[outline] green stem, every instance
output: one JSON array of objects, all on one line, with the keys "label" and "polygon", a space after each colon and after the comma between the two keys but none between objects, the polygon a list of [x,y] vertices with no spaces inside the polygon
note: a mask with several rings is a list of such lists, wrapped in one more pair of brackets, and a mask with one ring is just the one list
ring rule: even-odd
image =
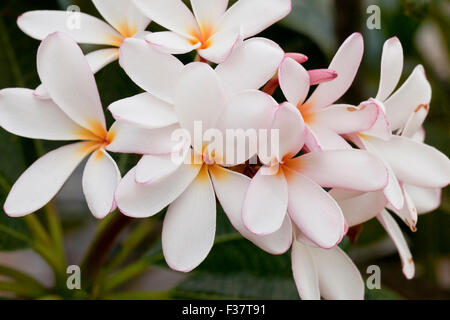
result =
[{"label": "green stem", "polygon": [[9,66],[10,66],[16,84],[21,87],[25,86],[22,74],[18,65],[17,60],[8,32],[7,32],[3,17],[0,14],[0,37],[2,44],[2,48],[6,54],[8,59],[10,62]]},{"label": "green stem", "polygon": [[2,291],[14,294],[20,298],[29,298],[33,299],[38,298],[42,296],[42,292],[38,291],[33,288],[22,285],[14,282],[0,281],[0,291]]},{"label": "green stem", "polygon": [[11,186],[7,179],[0,173],[0,186],[5,192],[9,192],[9,191],[11,188]]},{"label": "green stem", "polygon": [[102,298],[105,300],[167,300],[171,299],[171,291],[162,291],[160,292],[132,292],[114,293],[107,295]]},{"label": "green stem", "polygon": [[45,229],[37,217],[33,214],[29,214],[23,218],[29,230],[37,241],[49,246],[51,245],[51,240],[47,233]]},{"label": "green stem", "polygon": [[46,289],[42,284],[32,277],[22,272],[15,269],[9,268],[10,267],[0,265],[0,275],[5,276],[14,280],[18,283],[22,284],[41,292],[43,295],[46,291]]},{"label": "green stem", "polygon": [[51,238],[57,254],[62,265],[66,266],[66,259],[64,247],[63,231],[61,222],[57,211],[54,203],[50,202],[44,209],[46,215],[47,223]]}]

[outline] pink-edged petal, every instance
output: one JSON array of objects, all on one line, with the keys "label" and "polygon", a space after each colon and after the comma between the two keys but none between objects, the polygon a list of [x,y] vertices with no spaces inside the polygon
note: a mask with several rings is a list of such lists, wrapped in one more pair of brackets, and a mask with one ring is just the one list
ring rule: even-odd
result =
[{"label": "pink-edged petal", "polygon": [[90,138],[93,134],[77,124],[72,120],[50,99],[39,99],[33,94],[33,90],[27,89],[11,88],[13,89],[4,89],[0,91],[0,126],[9,132],[21,136],[34,139],[57,140],[75,140]]},{"label": "pink-edged petal", "polygon": [[158,155],[176,152],[184,146],[184,141],[180,141],[174,138],[173,134],[179,127],[179,125],[174,125],[162,128],[152,129],[119,121],[116,121],[111,128],[109,134],[111,138],[111,142],[106,148],[108,151],[122,153],[149,154]]},{"label": "pink-edged petal", "polygon": [[134,3],[145,15],[155,22],[164,27],[179,34],[190,37],[198,33],[198,25],[194,16],[187,6],[180,0],[154,0],[150,1],[146,0],[135,0]]},{"label": "pink-edged petal", "polygon": [[299,63],[306,63],[304,62],[308,61],[308,57],[306,55],[299,53],[291,52],[287,52],[289,53],[285,53],[285,57],[288,58],[290,58],[294,60]]},{"label": "pink-edged petal", "polygon": [[134,4],[134,0],[93,0],[94,4],[103,17],[118,31],[125,37],[132,37],[136,32],[145,30],[151,20],[145,16]]},{"label": "pink-edged petal", "polygon": [[184,54],[192,51],[197,49],[201,46],[200,42],[195,43],[191,40],[174,32],[168,31],[163,31],[161,32],[157,32],[151,33],[145,37],[145,40],[153,45],[162,51],[171,54]]},{"label": "pink-edged petal", "polygon": [[317,124],[310,124],[308,127],[309,131],[308,145],[309,150],[313,151],[322,150],[348,150],[352,149],[351,145],[343,138],[337,133],[331,129],[321,125]]},{"label": "pink-edged petal", "polygon": [[[187,130],[194,139],[194,128],[196,123],[201,125],[204,132],[211,128],[215,128],[218,118],[225,108],[227,104],[227,98],[224,92],[220,79],[213,69],[206,63],[195,62],[186,66],[184,70],[182,71],[174,88],[174,105],[181,127]],[[197,151],[202,154],[202,149]]]},{"label": "pink-edged petal", "polygon": [[338,74],[334,70],[328,69],[316,69],[314,70],[310,70],[309,69],[308,74],[310,78],[310,85],[315,85],[330,81],[336,78],[337,78]]},{"label": "pink-edged petal", "polygon": [[[29,36],[38,40],[43,40],[50,34],[56,32],[63,32],[67,34],[76,41],[80,43],[120,46],[123,36],[102,20],[83,13],[77,13],[74,17],[74,13],[69,11],[57,11],[43,10],[41,11],[30,11],[25,13],[18,18],[17,22],[20,29]],[[73,26],[71,23],[73,20]]]},{"label": "pink-edged petal", "polygon": [[382,191],[374,192],[369,192],[354,196],[349,198],[343,199],[339,199],[339,197],[335,195],[337,189],[330,190],[330,195],[337,200],[338,204],[342,210],[346,221],[349,227],[352,227],[361,224],[374,218],[383,210],[387,203],[387,201]]},{"label": "pink-edged petal", "polygon": [[335,200],[317,184],[308,178],[301,175],[285,167],[284,172],[287,179],[289,192],[288,211],[293,221],[304,235],[320,247],[325,248],[330,248],[336,245],[342,239],[344,232],[344,217],[341,210]]},{"label": "pink-edged petal", "polygon": [[305,245],[298,241],[294,241],[292,245],[291,260],[293,276],[296,284],[297,289],[302,300],[320,300],[319,280],[317,270],[314,259],[309,250],[308,246]]},{"label": "pink-edged petal", "polygon": [[216,25],[217,21],[219,21],[222,16],[225,12],[228,6],[228,0],[217,0],[213,1],[209,0],[190,0],[194,14],[201,30],[204,32]]},{"label": "pink-edged petal", "polygon": [[115,197],[119,210],[125,215],[136,218],[143,218],[152,216],[159,212],[181,195],[196,177],[202,166],[200,165],[183,164],[174,172],[164,178],[147,185],[137,183],[135,180],[136,169],[134,168],[128,172],[118,185]]},{"label": "pink-edged petal", "polygon": [[409,138],[398,136],[394,136],[387,142],[374,138],[370,138],[370,143],[383,157],[391,166],[399,180],[406,183],[428,188],[441,188],[447,186],[450,180],[450,162],[446,155],[434,148],[423,143],[417,142]]},{"label": "pink-edged petal", "polygon": [[239,28],[230,28],[232,29],[227,29],[217,32],[210,38],[208,40],[204,46],[198,49],[198,54],[203,58],[207,60],[217,64],[221,63],[226,60],[230,56],[234,49],[234,48],[242,44],[241,31]]},{"label": "pink-edged petal", "polygon": [[388,181],[388,176],[387,169],[383,162],[369,152],[362,150],[332,150],[334,151],[311,152],[296,158],[288,160],[285,164],[291,169],[309,178],[318,184],[323,187],[348,189],[362,191],[375,191],[383,189],[386,185]]},{"label": "pink-edged petal", "polygon": [[304,147],[306,151],[311,152],[319,152],[323,151],[322,148],[322,147],[319,143],[318,138],[307,124],[306,126],[306,132],[305,145]]},{"label": "pink-edged petal", "polygon": [[389,140],[392,135],[391,127],[387,119],[387,117],[384,104],[378,100],[374,99],[370,99],[366,102],[375,105],[378,110],[378,115],[376,120],[374,124],[369,129],[364,131],[363,134],[377,137],[384,140]]},{"label": "pink-edged petal", "polygon": [[153,183],[166,177],[176,171],[182,164],[182,159],[177,158],[177,154],[169,154],[165,155],[151,155],[143,156],[136,166],[136,183],[147,184]]},{"label": "pink-edged petal", "polygon": [[380,81],[379,89],[376,98],[377,100],[384,101],[389,97],[396,87],[400,79],[402,73],[403,65],[403,51],[401,43],[397,37],[389,38],[384,44],[381,62]]},{"label": "pink-edged petal", "polygon": [[280,87],[288,101],[295,106],[299,106],[303,104],[304,100],[305,100],[310,88],[310,78],[308,73],[303,66],[294,60],[290,58],[285,58],[281,64],[279,70],[279,79]]},{"label": "pink-edged petal", "polygon": [[132,97],[120,100],[111,104],[108,108],[115,120],[126,122],[151,129],[166,127],[176,124],[178,120],[176,114],[172,105],[148,93],[142,93]]},{"label": "pink-edged petal", "polygon": [[82,180],[83,191],[89,208],[92,214],[98,219],[104,219],[111,211],[115,209],[115,205],[114,194],[121,177],[121,175],[116,163],[106,151],[102,149],[99,149],[91,155],[85,167]]},{"label": "pink-edged petal", "polygon": [[218,25],[218,29],[226,29],[234,27],[242,27],[244,39],[255,35],[287,16],[291,10],[292,6],[292,0],[241,0],[238,1],[226,11]]},{"label": "pink-edged petal", "polygon": [[245,89],[259,89],[274,76],[281,61],[282,61],[284,53],[279,45],[270,40],[263,38],[254,38],[244,41],[242,45],[237,47],[229,57],[222,63],[217,66],[216,71],[223,82],[226,91],[232,94]]},{"label": "pink-edged petal", "polygon": [[71,144],[52,151],[40,158],[35,162],[21,175],[12,188],[8,196],[4,205],[4,209],[5,213],[12,217],[20,217],[29,214],[38,210],[48,203],[58,192],[75,169],[88,154],[93,151],[92,147],[92,143],[86,142]]},{"label": "pink-edged petal", "polygon": [[143,40],[137,39],[126,39],[120,49],[120,64],[131,79],[144,90],[169,103],[173,103],[173,88],[183,68],[183,64],[176,58],[166,53],[162,52],[155,47]]},{"label": "pink-edged petal", "polygon": [[[429,106],[427,105],[421,105],[420,107],[416,108],[407,121],[405,126],[402,131],[401,136],[412,138],[419,132],[421,131],[423,122],[424,122],[428,114],[429,110]],[[422,140],[421,142],[419,138],[420,143],[424,141]]]},{"label": "pink-edged petal", "polygon": [[429,105],[430,103],[432,91],[429,83],[426,77],[424,68],[419,64],[414,70],[407,80],[405,82],[389,99],[384,102],[389,122],[392,130],[395,130],[404,127],[411,114],[418,108],[423,105]]},{"label": "pink-edged petal", "polygon": [[442,194],[441,189],[436,188],[432,189],[428,188],[422,188],[411,185],[405,184],[403,187],[405,191],[411,198],[417,210],[417,214],[423,214],[434,211],[440,206],[441,202],[441,196]]},{"label": "pink-edged petal", "polygon": [[365,284],[358,269],[352,261],[343,250],[337,246],[328,250],[313,247],[309,248],[310,252],[314,259],[319,280],[319,286],[321,295],[324,299],[331,300],[360,300],[364,299]]},{"label": "pink-edged petal", "polygon": [[102,49],[91,52],[86,55],[86,58],[91,69],[94,74],[96,73],[104,67],[109,64],[119,59],[119,49],[111,48],[113,49]]},{"label": "pink-edged petal", "polygon": [[189,272],[197,267],[206,257],[210,251],[214,242],[216,227],[216,203],[214,190],[205,165],[196,178],[187,188],[169,207],[164,220],[162,234],[162,246],[165,259],[167,263],[172,269],[183,272]]},{"label": "pink-edged petal", "polygon": [[348,37],[341,46],[330,64],[329,69],[333,70],[339,75],[336,79],[319,85],[318,87],[313,93],[306,103],[305,107],[317,110],[332,104],[345,94],[345,93],[351,85],[355,77],[363,56],[364,46],[362,35],[358,33],[355,33]]},{"label": "pink-edged petal", "polygon": [[82,126],[88,129],[100,137],[103,137],[106,131],[105,117],[103,111],[97,87],[93,73],[79,46],[68,36],[62,33],[54,33],[45,39],[40,46],[37,57],[37,67],[40,78],[44,86],[53,100],[69,117]]},{"label": "pink-edged petal", "polygon": [[277,174],[265,174],[265,170],[260,169],[252,180],[246,193],[242,211],[242,218],[245,226],[252,232],[259,235],[263,235],[270,234],[280,229],[286,216],[288,201],[288,186],[282,170],[278,170]]},{"label": "pink-edged petal", "polygon": [[377,217],[379,221],[385,229],[391,238],[395,245],[397,249],[402,262],[402,270],[404,274],[407,279],[413,279],[415,272],[415,267],[412,255],[409,249],[408,245],[402,232],[400,228],[394,219],[386,210],[382,210],[382,211]]},{"label": "pink-edged petal", "polygon": [[245,194],[250,184],[250,178],[238,173],[217,166],[213,166],[210,170],[211,177],[213,182],[216,195],[231,223],[238,232],[244,237],[249,240],[262,249],[272,254],[283,254],[290,248],[292,241],[292,226],[289,217],[285,217],[283,224],[279,230],[271,234],[263,236],[259,236],[252,233],[244,226],[242,219],[242,208],[244,201]]},{"label": "pink-edged petal", "polygon": [[417,230],[416,226],[418,218],[418,214],[413,200],[406,191],[402,188],[404,199],[404,205],[401,209],[397,209],[389,205],[386,207],[391,210],[414,232]]}]

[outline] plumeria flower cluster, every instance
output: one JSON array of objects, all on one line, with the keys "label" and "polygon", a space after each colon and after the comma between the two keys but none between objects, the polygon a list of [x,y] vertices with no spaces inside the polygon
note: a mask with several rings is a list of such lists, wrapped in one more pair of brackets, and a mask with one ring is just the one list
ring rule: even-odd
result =
[{"label": "plumeria flower cluster", "polygon": [[[431,92],[423,67],[418,66],[402,86],[393,94],[402,73],[403,57],[400,42],[395,37],[387,41],[383,50],[380,87],[377,95],[357,105],[336,103],[352,85],[363,56],[364,42],[360,34],[352,34],[341,46],[327,69],[307,70],[301,65],[308,59],[300,53],[286,53],[272,40],[252,36],[288,15],[292,5],[290,0],[239,0],[228,9],[228,1],[191,0],[192,11],[180,0],[92,0],[109,25],[96,18],[81,13],[80,29],[67,28],[67,12],[39,11],[25,13],[18,20],[20,29],[42,42],[37,55],[37,68],[42,84],[37,90],[18,88],[0,90],[0,126],[14,134],[34,139],[79,141],[46,154],[25,171],[13,187],[4,205],[5,212],[12,217],[24,216],[41,208],[54,197],[77,166],[89,155],[83,174],[83,190],[90,210],[99,220],[118,208],[122,214],[136,219],[154,216],[166,208],[162,233],[162,249],[167,263],[174,271],[191,272],[206,258],[215,241],[217,199],[234,228],[244,237],[266,252],[279,255],[291,250],[293,276],[302,299],[363,299],[364,281],[354,263],[338,245],[351,228],[376,217],[385,228],[399,250],[405,275],[410,279],[415,272],[411,254],[398,225],[385,208],[394,212],[415,231],[418,213],[429,212],[439,206],[440,192],[450,182],[450,162],[444,154],[425,144],[422,124],[430,108]],[[108,131],[94,76],[95,72],[116,59],[129,77],[144,92],[112,103],[108,108],[115,121]],[[139,162],[123,177],[109,152],[142,155]],[[77,42],[113,46],[84,55]],[[200,59],[186,65],[173,55],[195,51]],[[169,30],[152,33],[145,31],[150,19]],[[279,85],[286,101],[277,102],[271,95]],[[318,85],[310,95],[312,85]]]}]

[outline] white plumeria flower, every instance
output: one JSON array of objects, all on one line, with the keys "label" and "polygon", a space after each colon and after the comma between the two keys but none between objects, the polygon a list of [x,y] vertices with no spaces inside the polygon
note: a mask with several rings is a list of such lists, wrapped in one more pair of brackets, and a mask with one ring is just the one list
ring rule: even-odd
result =
[{"label": "white plumeria flower", "polygon": [[292,9],[292,0],[240,0],[227,10],[229,0],[190,0],[194,13],[180,0],[135,0],[135,4],[151,19],[171,31],[157,32],[148,35],[146,39],[168,53],[175,54],[181,54],[196,50],[202,58],[215,63],[222,63],[230,53],[234,45],[240,38],[245,39],[255,35],[286,16]]},{"label": "white plumeria flower", "polygon": [[307,134],[306,147],[312,151],[344,149],[348,149],[352,147],[339,135],[358,132],[371,128],[376,121],[379,111],[374,104],[367,102],[358,107],[345,104],[339,104],[333,105],[339,98],[343,96],[351,85],[355,77],[361,61],[364,49],[363,39],[360,33],[354,33],[341,46],[330,64],[329,69],[335,71],[338,75],[336,79],[320,84],[305,103],[310,87],[310,77],[307,71],[298,63],[289,57],[284,60],[279,69],[279,78],[280,86],[288,102],[297,107],[302,115],[307,127]]},{"label": "white plumeria flower", "polygon": [[[39,49],[37,59],[37,67],[40,78],[49,92],[51,99],[37,99],[29,89],[5,89],[0,92],[0,125],[9,132],[29,138],[51,140],[82,140],[79,142],[64,146],[41,157],[20,177],[13,187],[4,205],[4,209],[7,214],[14,217],[24,216],[41,208],[53,198],[83,159],[91,154],[83,173],[83,190],[90,209],[95,217],[103,218],[115,208],[114,192],[120,179],[120,173],[115,162],[105,150],[119,151],[128,147],[144,153],[154,151],[154,146],[146,144],[136,145],[136,137],[152,139],[153,131],[146,129],[136,130],[125,124],[116,123],[108,132],[106,129],[105,118],[94,77],[80,48],[70,37],[60,33],[54,33],[44,40]],[[159,151],[168,152],[169,148]]]},{"label": "white plumeria flower", "polygon": [[[18,18],[17,22],[20,29],[28,35],[38,40],[42,40],[50,34],[54,32],[63,32],[69,35],[78,43],[102,45],[112,46],[113,48],[102,49],[91,52],[86,56],[91,69],[95,73],[108,64],[118,59],[120,46],[126,38],[135,37],[142,37],[146,34],[145,30],[151,21],[137,9],[132,0],[91,0],[107,23],[95,17],[82,13],[68,11],[48,10],[42,10],[26,12]],[[38,87],[36,94],[39,96],[46,97],[46,93],[44,87]]]}]

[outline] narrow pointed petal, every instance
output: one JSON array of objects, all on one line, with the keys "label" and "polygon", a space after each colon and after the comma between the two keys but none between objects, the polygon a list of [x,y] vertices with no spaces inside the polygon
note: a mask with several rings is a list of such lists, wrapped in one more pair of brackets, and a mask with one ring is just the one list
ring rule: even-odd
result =
[{"label": "narrow pointed petal", "polygon": [[396,222],[390,214],[384,209],[377,217],[379,221],[383,226],[391,238],[397,248],[400,257],[402,262],[402,269],[404,274],[407,279],[413,279],[415,272],[415,267],[412,255],[409,249],[408,245],[400,228]]},{"label": "narrow pointed petal", "polygon": [[387,207],[395,213],[411,230],[411,231],[415,232],[417,230],[416,226],[418,218],[418,214],[413,200],[406,191],[402,188],[404,199],[404,205],[401,209],[397,209],[389,205]]},{"label": "narrow pointed petal", "polygon": [[329,69],[316,69],[314,70],[310,70],[309,69],[308,74],[310,78],[310,85],[317,85],[326,82],[330,81],[338,77],[338,73],[333,70]]},{"label": "narrow pointed petal", "polygon": [[304,62],[308,61],[308,57],[306,55],[299,53],[291,52],[287,52],[289,53],[285,53],[285,57],[288,58],[290,58],[294,60],[299,63],[306,63]]},{"label": "narrow pointed petal", "polygon": [[337,133],[331,129],[315,123],[308,126],[310,132],[308,134],[308,147],[311,151],[330,150],[348,150],[352,149],[351,145],[343,138]]},{"label": "narrow pointed petal", "polygon": [[208,0],[191,0],[192,8],[201,30],[205,31],[215,26],[225,12],[228,6],[228,0],[218,0],[214,1]]},{"label": "narrow pointed petal", "polygon": [[263,236],[259,236],[252,233],[244,226],[242,219],[242,208],[246,191],[250,184],[250,178],[238,173],[217,166],[210,168],[210,172],[216,194],[219,201],[234,228],[244,237],[249,240],[262,249],[272,254],[283,254],[290,248],[292,241],[292,226],[289,217],[286,216],[282,226],[279,230],[271,234]]},{"label": "narrow pointed petal", "polygon": [[166,53],[160,51],[150,44],[143,40],[137,39],[126,39],[122,45],[120,51],[120,64],[130,78],[139,86],[144,90],[169,103],[173,103],[173,88],[180,73],[183,68],[183,64],[176,58]]},{"label": "narrow pointed petal", "polygon": [[284,52],[277,44],[270,40],[263,38],[253,38],[246,41],[240,46],[238,46],[228,58],[216,68],[216,71],[223,82],[225,89],[228,93],[233,94],[246,89],[259,89],[275,75],[278,67],[283,58]]},{"label": "narrow pointed petal", "polygon": [[196,268],[206,257],[210,251],[214,242],[216,227],[216,203],[214,191],[206,166],[204,166],[197,177],[183,193],[170,205],[165,217],[162,232],[162,246],[165,258],[167,263],[172,269],[183,272],[189,272]]},{"label": "narrow pointed petal", "polygon": [[121,177],[121,175],[116,163],[106,151],[102,149],[99,149],[91,155],[85,167],[82,180],[83,190],[88,206],[92,214],[98,219],[104,219],[111,211],[115,209],[115,205],[114,194]]},{"label": "narrow pointed petal", "polygon": [[21,175],[12,188],[8,196],[4,205],[4,210],[10,217],[21,217],[34,212],[46,205],[58,192],[75,169],[80,163],[92,151],[92,143],[85,142],[81,142],[62,147],[46,154],[35,162]]},{"label": "narrow pointed petal", "polygon": [[[42,40],[52,33],[57,32],[63,32],[79,43],[120,46],[123,36],[102,20],[83,13],[77,13],[77,17],[71,16],[75,13],[68,11],[56,11],[44,10],[42,11],[30,11],[25,13],[18,18],[17,22],[20,29],[29,36],[38,40]],[[75,18],[79,20],[79,25],[71,26],[70,21]]]},{"label": "narrow pointed petal", "polygon": [[231,28],[216,32],[211,38],[209,38],[204,47],[200,47],[198,50],[199,55],[203,58],[214,63],[220,64],[224,61],[229,58],[235,47],[236,47],[242,44],[241,29],[237,28]]},{"label": "narrow pointed petal", "polygon": [[93,0],[94,4],[103,17],[118,31],[124,36],[129,37],[133,36],[136,32],[145,30],[150,22],[150,19],[143,15],[139,9],[134,5],[133,0]]},{"label": "narrow pointed petal", "polygon": [[98,50],[91,52],[86,55],[86,58],[91,69],[94,74],[96,73],[104,67],[109,64],[119,59],[119,49],[112,48],[114,49],[104,49]]},{"label": "narrow pointed petal", "polygon": [[246,193],[242,211],[242,216],[244,224],[251,232],[260,235],[270,234],[280,229],[286,216],[288,201],[288,186],[282,170],[278,170],[277,174],[266,175],[264,170],[261,168],[252,180]]},{"label": "narrow pointed petal", "polygon": [[141,158],[136,167],[136,183],[147,184],[153,183],[159,180],[168,176],[176,171],[182,164],[182,162],[177,161],[176,155],[170,154],[165,155],[148,155]]},{"label": "narrow pointed petal", "polygon": [[163,31],[161,32],[155,32],[151,33],[145,37],[145,40],[160,50],[167,53],[172,54],[184,54],[192,51],[197,49],[201,46],[200,42],[195,43],[191,40],[174,32],[168,31]]},{"label": "narrow pointed petal", "polygon": [[401,136],[412,138],[421,130],[423,122],[424,122],[428,114],[429,110],[429,106],[427,105],[421,105],[420,107],[416,108],[407,121],[405,126],[402,131]]},{"label": "narrow pointed petal", "polygon": [[280,87],[288,101],[295,106],[301,106],[306,98],[310,88],[310,77],[308,73],[303,66],[294,60],[290,58],[285,58],[281,64],[278,72]]},{"label": "narrow pointed petal", "polygon": [[289,168],[311,179],[321,186],[329,188],[338,188],[362,191],[375,191],[383,189],[386,185],[388,181],[388,176],[387,169],[382,161],[375,156],[364,150],[332,150],[334,151],[312,152],[290,160],[285,163]]},{"label": "narrow pointed petal", "polygon": [[177,123],[178,119],[174,109],[172,105],[148,93],[143,93],[115,102],[108,107],[109,110],[117,121],[121,121],[152,129],[161,128],[173,125]]},{"label": "narrow pointed petal", "polygon": [[319,280],[319,286],[321,295],[324,299],[331,300],[360,300],[364,299],[364,295],[365,287],[364,282],[359,271],[353,262],[342,249],[337,246],[331,249],[327,250],[319,248],[308,248],[314,258]]},{"label": "narrow pointed petal", "polygon": [[336,79],[319,85],[318,87],[313,93],[306,103],[305,107],[317,110],[332,104],[345,94],[345,93],[351,85],[355,77],[363,56],[364,46],[362,35],[358,33],[355,33],[348,37],[341,46],[330,64],[329,69],[333,70],[339,75]]},{"label": "narrow pointed petal", "polygon": [[394,37],[387,40],[383,46],[383,50],[381,62],[381,66],[380,83],[376,99],[381,101],[385,101],[389,97],[396,87],[400,79],[402,73],[403,67],[403,51],[401,43],[397,37]]},{"label": "narrow pointed petal", "polygon": [[151,1],[145,0],[135,0],[134,2],[139,9],[149,18],[160,25],[179,34],[190,37],[198,32],[198,25],[194,16],[187,6],[180,0],[155,0]]},{"label": "narrow pointed petal", "polygon": [[44,86],[53,100],[69,117],[82,126],[88,129],[100,137],[103,137],[106,132],[106,128],[105,119],[100,98],[94,76],[80,47],[68,36],[62,33],[54,33],[48,37],[42,42],[38,52],[37,61],[37,67],[40,78]]},{"label": "narrow pointed petal", "polygon": [[442,194],[441,189],[422,188],[411,185],[406,184],[403,186],[405,191],[411,198],[417,210],[418,214],[424,214],[433,211],[440,207],[441,201],[441,196]]},{"label": "narrow pointed petal", "polygon": [[238,1],[226,11],[218,25],[218,29],[227,29],[233,27],[242,27],[244,39],[255,35],[287,16],[292,8],[292,0],[241,0]]},{"label": "narrow pointed petal", "polygon": [[423,105],[429,105],[430,103],[432,91],[429,83],[426,77],[424,69],[420,64],[414,70],[410,76],[405,82],[389,99],[384,102],[386,109],[389,122],[393,131],[403,127],[410,116],[415,110]]},{"label": "narrow pointed petal", "polygon": [[305,245],[298,241],[294,241],[292,247],[291,258],[292,270],[297,289],[302,300],[320,300],[319,279],[314,259],[309,250],[308,246]]},{"label": "narrow pointed petal", "polygon": [[72,120],[50,99],[39,99],[33,94],[33,90],[13,88],[11,89],[4,89],[0,91],[0,126],[9,132],[21,136],[34,139],[57,140],[74,140],[85,139],[94,135],[90,132],[77,124]]},{"label": "narrow pointed petal", "polygon": [[342,239],[344,232],[344,217],[341,210],[335,200],[317,184],[308,178],[301,175],[285,167],[284,172],[287,179],[289,191],[288,211],[293,221],[304,235],[320,247],[325,248],[330,248],[336,245]]}]

